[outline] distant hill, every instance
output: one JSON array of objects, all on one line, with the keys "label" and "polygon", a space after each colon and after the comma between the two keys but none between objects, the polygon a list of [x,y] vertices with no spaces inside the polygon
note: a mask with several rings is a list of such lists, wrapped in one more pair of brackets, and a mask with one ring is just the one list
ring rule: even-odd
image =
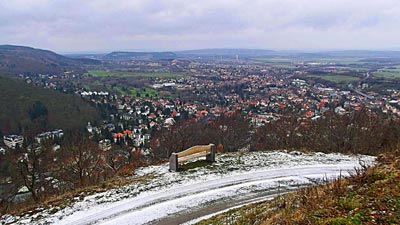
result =
[{"label": "distant hill", "polygon": [[57,73],[61,73],[65,71],[71,70],[78,71],[82,70],[82,66],[85,64],[96,64],[100,63],[99,61],[90,59],[81,59],[69,58],[55,53],[51,51],[33,48],[29,47],[8,45],[0,45],[0,74],[13,75],[23,74],[38,73],[46,74]]},{"label": "distant hill", "polygon": [[280,57],[296,57],[310,58],[308,57],[317,58],[321,57],[326,58],[333,58],[331,57],[340,58],[348,57],[369,58],[400,58],[400,51],[385,51],[363,50],[322,51],[280,51],[257,49],[200,49],[198,50],[176,51],[177,57],[195,58],[193,57],[202,58],[212,58],[219,59],[215,57],[230,58],[236,58],[236,54],[240,58],[247,58]]},{"label": "distant hill", "polygon": [[381,62],[382,58],[386,59],[400,59],[400,51],[385,51],[363,50],[348,50],[326,51],[294,51],[254,49],[239,49],[216,48],[214,49],[198,49],[181,51],[165,52],[140,52],[118,51],[105,54],[72,54],[66,55],[72,58],[80,58],[102,60],[113,60],[117,61],[121,60],[166,59],[173,59],[177,58],[190,59],[196,59],[217,60],[224,59],[233,60],[237,58],[242,59],[261,59],[278,57],[287,58],[305,59],[334,58],[363,58],[369,61],[373,61],[377,59]]},{"label": "distant hill", "polygon": [[115,52],[112,52],[103,56],[102,58],[106,60],[123,60],[142,59],[173,59],[177,57],[175,53],[171,52],[126,52],[119,51]]},{"label": "distant hill", "polygon": [[281,55],[281,53],[272,50],[254,49],[234,49],[218,48],[214,49],[208,49],[190,50],[174,52],[181,58],[211,60],[229,60],[244,59],[248,59],[268,57],[273,57]]},{"label": "distant hill", "polygon": [[65,54],[63,55],[70,58],[79,59],[84,59],[95,60],[95,61],[103,59],[106,54],[102,53],[70,53],[69,54]]},{"label": "distant hill", "polygon": [[71,55],[71,57],[77,57],[106,60],[140,60],[163,59],[188,58],[195,58],[212,59],[213,57],[234,58],[238,55],[240,57],[249,58],[267,56],[280,55],[280,53],[271,50],[249,49],[200,49],[198,50],[177,51],[171,52],[138,52],[120,51],[112,52],[108,54],[83,54]]},{"label": "distant hill", "polygon": [[382,58],[380,57],[387,58],[400,58],[400,51],[383,51],[363,50],[344,50],[342,51],[327,51],[319,52],[319,54],[327,56],[336,57],[351,57],[370,58]]},{"label": "distant hill", "polygon": [[36,122],[39,122],[43,129],[54,129],[59,128],[67,130],[74,129],[82,129],[88,121],[93,121],[100,118],[99,113],[96,109],[85,102],[79,96],[65,94],[51,90],[29,85],[20,80],[3,77],[0,76],[0,103],[1,107],[0,114],[0,130],[3,134],[20,133],[25,128],[32,128]]},{"label": "distant hill", "polygon": [[254,49],[228,49],[220,48],[222,49],[215,48],[217,49],[206,49],[192,50],[180,51],[176,52],[177,54],[184,55],[188,54],[205,55],[235,55],[237,54],[249,56],[253,56],[268,55],[275,54],[276,52],[272,50]]}]

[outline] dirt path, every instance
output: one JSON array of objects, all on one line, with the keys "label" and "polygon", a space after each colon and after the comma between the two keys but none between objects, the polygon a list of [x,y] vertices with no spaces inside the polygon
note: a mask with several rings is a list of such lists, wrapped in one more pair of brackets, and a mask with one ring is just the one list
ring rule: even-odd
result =
[{"label": "dirt path", "polygon": [[251,202],[261,197],[267,198],[281,192],[289,191],[301,185],[312,185],[314,179],[328,177],[343,175],[344,171],[348,171],[354,169],[354,164],[330,165],[320,165],[303,166],[291,168],[245,173],[205,182],[191,184],[162,192],[160,192],[119,202],[114,205],[96,209],[80,216],[71,216],[61,221],[61,224],[116,224],[120,225],[125,224],[179,224],[229,208]]},{"label": "dirt path", "polygon": [[202,218],[206,216],[219,214],[229,209],[246,205],[258,202],[269,200],[276,196],[280,194],[287,193],[301,186],[297,186],[290,190],[287,188],[283,188],[278,191],[277,189],[267,191],[259,193],[246,196],[241,196],[239,199],[235,198],[223,201],[204,207],[200,206],[183,213],[169,217],[163,218],[163,219],[147,223],[149,225],[161,225],[182,224],[186,223],[191,224],[190,222],[195,222],[196,219]]}]

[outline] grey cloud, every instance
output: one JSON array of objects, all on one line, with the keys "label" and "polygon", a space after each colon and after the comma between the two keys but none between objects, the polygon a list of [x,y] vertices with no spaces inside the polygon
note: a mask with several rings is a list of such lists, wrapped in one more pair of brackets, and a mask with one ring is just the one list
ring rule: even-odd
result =
[{"label": "grey cloud", "polygon": [[[0,1],[0,43],[24,44],[64,51],[77,50],[145,49],[170,49],[218,47],[298,48],[364,48],[383,48],[400,46],[400,32],[397,28],[400,21],[400,2],[396,0],[288,0],[208,0],[196,1],[174,0],[118,0],[114,1],[102,0],[93,1],[67,0],[52,1],[48,0],[13,0],[15,1]],[[382,32],[387,34],[377,34]]]}]

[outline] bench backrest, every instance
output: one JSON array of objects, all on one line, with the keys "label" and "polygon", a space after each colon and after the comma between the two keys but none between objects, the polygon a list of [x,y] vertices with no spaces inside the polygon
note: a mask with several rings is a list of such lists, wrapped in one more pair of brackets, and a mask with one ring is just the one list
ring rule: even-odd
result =
[{"label": "bench backrest", "polygon": [[210,145],[202,145],[194,146],[188,149],[178,153],[175,153],[179,156],[177,157],[182,157],[193,154],[206,151],[208,152],[212,152],[211,151],[213,144],[208,144]]}]

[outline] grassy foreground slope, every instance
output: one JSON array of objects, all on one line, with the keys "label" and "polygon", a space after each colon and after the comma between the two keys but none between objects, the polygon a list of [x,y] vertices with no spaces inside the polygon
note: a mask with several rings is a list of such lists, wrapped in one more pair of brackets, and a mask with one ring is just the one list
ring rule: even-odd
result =
[{"label": "grassy foreground slope", "polygon": [[39,102],[44,106],[48,114],[39,119],[41,120],[42,129],[52,129],[59,128],[68,130],[71,129],[83,128],[86,122],[99,119],[99,114],[97,110],[77,96],[60,93],[55,91],[29,85],[19,80],[16,80],[0,76],[0,88],[1,92],[0,97],[0,104],[1,108],[0,113],[0,130],[3,134],[16,133],[22,133],[24,129],[34,127],[35,119],[28,113],[33,110],[33,105]]},{"label": "grassy foreground slope", "polygon": [[261,224],[265,225],[270,224],[328,224],[332,225],[361,224],[400,224],[400,150],[393,153],[388,153],[379,157],[377,166],[357,171],[348,179],[338,179],[332,183],[321,186],[306,188],[296,192],[277,197],[270,201],[251,205],[237,209],[231,210],[225,213],[200,222],[197,224]]}]

